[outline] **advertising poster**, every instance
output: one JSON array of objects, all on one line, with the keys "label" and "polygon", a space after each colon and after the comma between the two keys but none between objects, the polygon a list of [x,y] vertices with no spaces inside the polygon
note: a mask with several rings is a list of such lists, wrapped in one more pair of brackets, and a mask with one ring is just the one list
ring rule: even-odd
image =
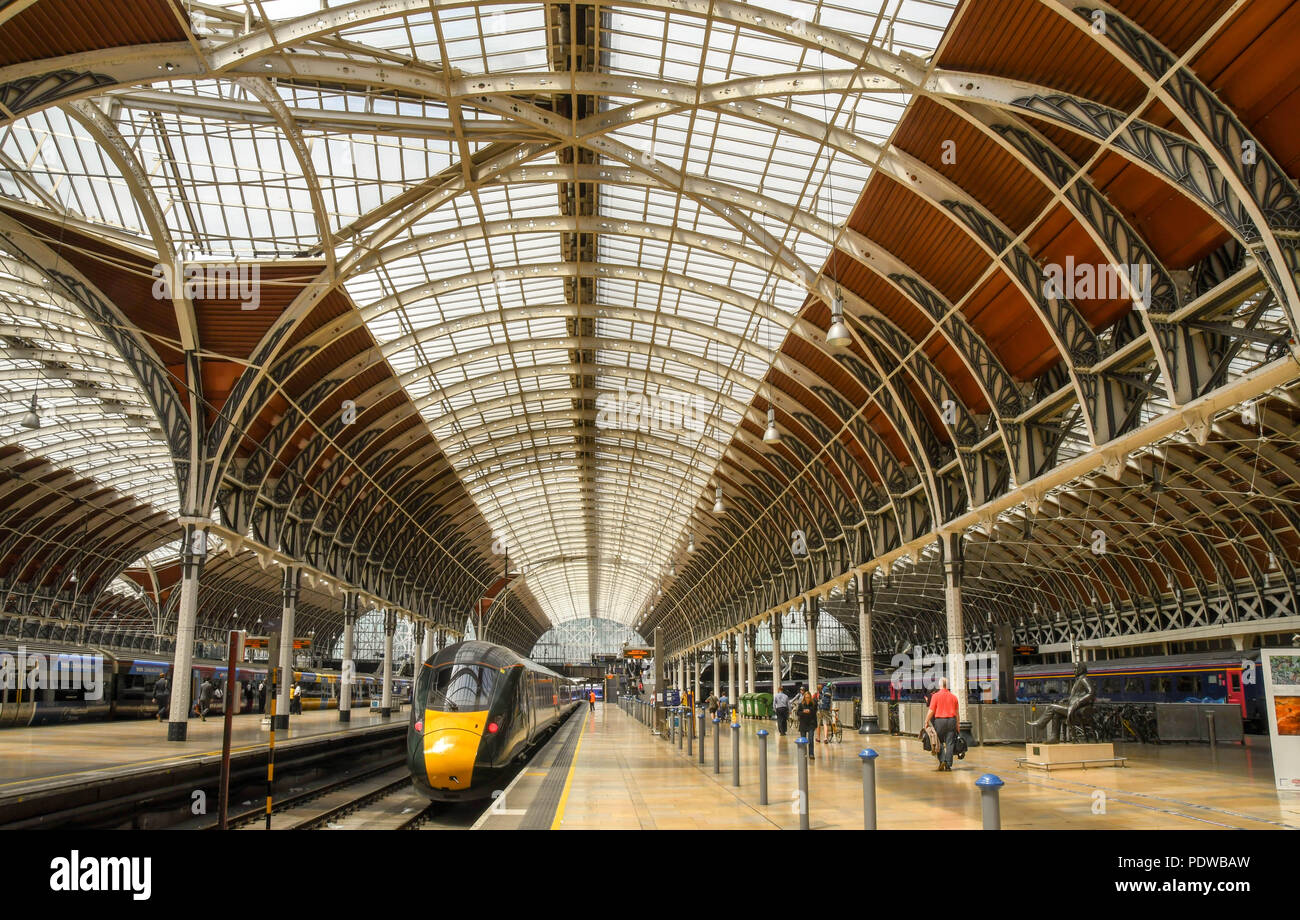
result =
[{"label": "advertising poster", "polygon": [[1300,792],[1300,649],[1261,650],[1266,696],[1266,704],[1277,789]]}]

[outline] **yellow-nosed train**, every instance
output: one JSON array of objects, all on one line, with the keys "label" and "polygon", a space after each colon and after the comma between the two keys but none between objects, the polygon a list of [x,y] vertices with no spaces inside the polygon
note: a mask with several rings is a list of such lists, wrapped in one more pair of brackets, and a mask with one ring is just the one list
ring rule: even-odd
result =
[{"label": "yellow-nosed train", "polygon": [[504,785],[503,778],[516,758],[520,758],[580,701],[578,684],[503,647],[482,641],[468,641],[447,647],[424,662],[416,676],[408,741],[408,763],[415,788],[431,800],[446,801],[487,798]]}]

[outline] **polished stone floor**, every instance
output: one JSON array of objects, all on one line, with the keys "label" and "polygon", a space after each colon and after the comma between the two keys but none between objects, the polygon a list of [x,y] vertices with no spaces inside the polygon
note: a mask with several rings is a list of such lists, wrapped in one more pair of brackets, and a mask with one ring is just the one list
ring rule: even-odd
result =
[{"label": "polished stone floor", "polygon": [[[862,828],[862,767],[857,753],[867,745],[876,750],[878,824],[881,829],[979,829],[982,805],[974,781],[985,772],[1002,778],[1001,809],[1004,828],[1131,829],[1300,828],[1300,795],[1275,792],[1267,738],[1248,736],[1247,745],[1116,745],[1117,753],[1128,758],[1127,767],[1045,773],[1020,770],[1014,761],[1025,753],[1022,745],[974,747],[951,773],[938,773],[935,761],[914,737],[846,733],[842,744],[817,744],[809,775],[809,814],[812,828]],[[586,720],[560,824],[561,828],[678,829],[798,828],[795,736],[779,737],[772,723],[746,720],[741,729],[741,787],[731,786],[731,729],[721,734],[721,774],[712,773],[712,738],[706,739],[706,765],[661,738],[616,705],[601,705]],[[769,805],[760,806],[756,766],[759,727],[768,728]]]}]

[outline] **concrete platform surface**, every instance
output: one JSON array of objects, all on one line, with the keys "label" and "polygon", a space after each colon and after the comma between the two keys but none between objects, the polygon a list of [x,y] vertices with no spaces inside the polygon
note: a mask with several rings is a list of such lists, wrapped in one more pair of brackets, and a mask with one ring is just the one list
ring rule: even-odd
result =
[{"label": "concrete platform surface", "polygon": [[[0,729],[0,796],[7,796],[25,788],[94,779],[125,769],[145,769],[222,753],[223,717],[211,716],[207,720],[189,719],[186,742],[171,742],[166,739],[167,725],[151,719]],[[354,708],[349,723],[339,722],[337,710],[323,710],[291,716],[289,729],[276,732],[277,744],[304,738],[359,730],[408,719],[409,709],[405,707],[385,722],[375,710]],[[232,728],[232,752],[265,748],[269,732],[261,728],[261,714],[235,715]]]}]

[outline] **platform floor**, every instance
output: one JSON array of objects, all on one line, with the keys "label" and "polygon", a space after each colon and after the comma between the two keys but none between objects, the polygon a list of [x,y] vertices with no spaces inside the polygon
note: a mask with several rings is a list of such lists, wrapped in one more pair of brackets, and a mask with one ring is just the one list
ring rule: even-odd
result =
[{"label": "platform floor", "polygon": [[[189,719],[186,742],[171,742],[166,739],[167,724],[147,719],[0,729],[0,798],[27,788],[96,778],[129,769],[143,769],[221,754],[224,723],[221,716],[211,716],[205,721],[195,718]],[[277,742],[348,731],[384,724],[377,710],[355,708],[348,723],[339,723],[337,710],[323,710],[291,716],[289,731],[276,731]],[[269,732],[261,728],[261,714],[235,715],[232,728],[232,752],[265,748]],[[406,720],[410,710],[405,707],[387,721]]]},{"label": "platform floor", "polygon": [[[1004,828],[1139,829],[1300,828],[1300,795],[1276,792],[1267,740],[1252,736],[1242,745],[1116,745],[1117,753],[1128,758],[1128,767],[1041,774],[1018,769],[1014,760],[1025,753],[1022,745],[975,746],[951,773],[938,773],[936,760],[912,737],[845,733],[843,744],[817,744],[810,768],[810,819],[813,829],[862,828],[862,768],[857,752],[868,745],[876,750],[878,826],[882,829],[979,829],[982,809],[974,780],[989,772],[1005,780],[1000,806]],[[594,714],[587,714],[566,795],[560,803],[555,826],[565,829],[791,829],[798,828],[796,735],[777,736],[774,724],[747,720],[741,730],[741,787],[732,787],[730,729],[721,733],[721,774],[712,773],[712,736],[706,740],[706,765],[661,738],[616,705],[601,705]],[[769,806],[758,805],[757,760],[757,728],[768,728]]]}]

